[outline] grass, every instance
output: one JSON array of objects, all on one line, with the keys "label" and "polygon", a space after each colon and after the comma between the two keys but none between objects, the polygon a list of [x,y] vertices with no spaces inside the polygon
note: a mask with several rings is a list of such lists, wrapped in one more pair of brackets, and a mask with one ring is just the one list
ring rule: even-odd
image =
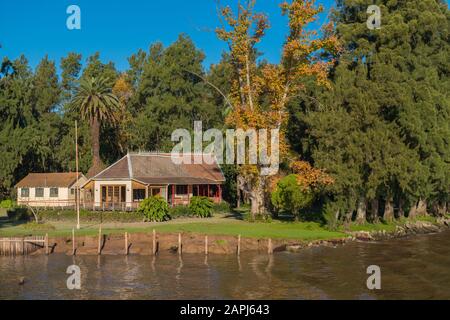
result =
[{"label": "grass", "polygon": [[[340,238],[346,235],[341,232],[330,232],[321,227],[318,223],[306,222],[283,222],[277,221],[269,223],[252,223],[226,216],[222,216],[208,219],[179,219],[164,223],[107,223],[102,225],[102,233],[106,234],[131,233],[150,233],[154,228],[157,232],[164,233],[192,233],[210,235],[214,235],[235,236],[239,235],[250,238],[265,238],[282,239],[303,240],[308,241]],[[30,230],[25,223],[13,223],[3,218],[0,221],[0,237],[5,237],[35,235],[43,235],[47,233],[51,236],[56,236],[67,237],[71,235],[72,229],[75,225],[75,222],[52,222],[53,230]],[[98,234],[99,224],[82,224],[82,229],[77,231],[77,235],[94,236]]]},{"label": "grass", "polygon": [[[222,215],[207,219],[189,218],[181,218],[163,223],[144,223],[140,222],[132,223],[105,223],[101,224],[103,234],[136,233],[151,233],[153,229],[160,233],[190,233],[212,235],[235,236],[239,235],[249,238],[258,238],[287,239],[307,241],[333,239],[345,237],[345,231],[382,231],[390,232],[395,231],[396,226],[405,224],[408,220],[402,220],[391,223],[352,225],[346,230],[342,226],[337,232],[329,231],[318,223],[312,222],[275,221],[264,223],[253,223],[245,220],[246,212],[235,212],[234,214]],[[61,221],[35,227],[32,225],[21,222],[10,222],[7,217],[0,217],[0,237],[6,237],[48,234],[55,237],[70,237],[76,221]],[[81,229],[75,232],[80,236],[97,236],[100,225],[98,222],[84,222]],[[417,221],[437,222],[435,217],[419,217]]]},{"label": "grass", "polygon": [[359,231],[372,232],[379,231],[383,231],[390,232],[395,231],[397,224],[395,223],[381,223],[371,224],[367,223],[362,225],[358,225],[354,224],[350,225],[349,230],[354,232]]},{"label": "grass", "polygon": [[0,218],[5,217],[7,217],[7,209],[3,208],[0,208]]}]

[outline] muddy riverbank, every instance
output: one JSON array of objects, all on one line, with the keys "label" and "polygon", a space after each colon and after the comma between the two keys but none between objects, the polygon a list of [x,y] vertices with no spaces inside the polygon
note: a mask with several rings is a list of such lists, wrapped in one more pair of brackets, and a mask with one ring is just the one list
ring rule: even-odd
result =
[{"label": "muddy riverbank", "polygon": [[[95,236],[78,236],[73,243],[72,237],[49,237],[49,254],[84,255],[148,255],[169,253],[176,254],[182,253],[187,254],[216,254],[229,255],[244,252],[272,253],[286,251],[297,252],[307,248],[318,247],[335,247],[356,241],[380,241],[408,237],[423,234],[431,234],[449,230],[450,220],[442,219],[435,223],[420,221],[399,226],[392,232],[381,231],[367,232],[362,231],[351,232],[345,237],[329,240],[301,241],[295,240],[242,238],[231,236],[208,236],[190,233],[177,234],[157,233],[154,239],[152,233],[118,234]],[[45,254],[45,249],[41,248],[32,253],[33,255]]]}]

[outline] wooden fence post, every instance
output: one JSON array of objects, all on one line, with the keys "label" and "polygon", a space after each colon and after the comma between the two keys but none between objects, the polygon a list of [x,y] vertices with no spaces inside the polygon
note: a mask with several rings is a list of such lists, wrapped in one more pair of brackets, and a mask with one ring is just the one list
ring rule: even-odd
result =
[{"label": "wooden fence post", "polygon": [[72,232],[72,255],[75,256],[76,251],[75,236],[75,230],[73,227]]},{"label": "wooden fence post", "polygon": [[48,255],[49,253],[48,237],[48,232],[45,236],[45,254]]},{"label": "wooden fence post", "polygon": [[182,242],[181,233],[179,233],[178,236],[178,252],[180,256],[182,253]]},{"label": "wooden fence post", "polygon": [[205,236],[205,255],[208,255],[208,236]]},{"label": "wooden fence post", "polygon": [[129,251],[128,240],[128,234],[129,233],[125,232],[125,255],[129,255]]},{"label": "wooden fence post", "polygon": [[153,230],[153,234],[152,245],[152,252],[153,256],[155,256],[157,252],[156,236],[156,232],[154,228]]},{"label": "wooden fence post", "polygon": [[238,242],[237,249],[237,253],[238,257],[240,255],[241,247],[241,235],[238,235]]},{"label": "wooden fence post", "polygon": [[268,254],[271,255],[273,254],[273,250],[272,239],[269,239],[268,242]]},{"label": "wooden fence post", "polygon": [[98,244],[98,255],[101,255],[101,244],[102,246],[101,235],[102,237],[101,227],[99,229]]}]

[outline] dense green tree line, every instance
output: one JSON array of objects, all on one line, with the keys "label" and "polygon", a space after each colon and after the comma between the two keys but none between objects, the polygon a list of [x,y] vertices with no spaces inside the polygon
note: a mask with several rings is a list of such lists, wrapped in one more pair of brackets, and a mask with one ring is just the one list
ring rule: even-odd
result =
[{"label": "dense green tree line", "polygon": [[[336,63],[330,72],[331,90],[306,84],[304,92],[289,103],[290,118],[287,133],[292,151],[318,168],[324,169],[335,180],[316,197],[315,204],[337,213],[334,218],[361,223],[380,219],[391,220],[396,217],[421,215],[427,212],[445,214],[450,198],[450,12],[442,0],[376,0],[382,11],[382,27],[378,30],[370,30],[366,27],[368,0],[339,0],[333,15],[337,34],[345,50],[337,57],[321,57],[325,59],[336,58]],[[56,72],[56,63],[45,57],[33,71],[24,56],[11,60],[4,56],[0,71],[0,197],[7,198],[14,194],[13,185],[30,172],[75,171],[74,140],[74,121],[79,121],[80,169],[86,173],[92,168],[93,159],[92,144],[93,140],[92,117],[82,117],[78,104],[74,105],[83,87],[86,92],[89,81],[104,79],[107,83],[103,91],[116,96],[122,105],[99,125],[99,156],[105,165],[110,164],[129,150],[154,150],[169,151],[173,145],[170,141],[172,131],[179,128],[193,129],[193,121],[202,120],[205,128],[224,128],[224,118],[229,111],[225,96],[230,92],[232,73],[228,55],[224,54],[221,61],[207,70],[203,67],[204,55],[187,36],[182,35],[167,48],[159,43],[152,44],[147,51],[141,50],[129,58],[129,69],[120,73],[111,62],[103,63],[98,53],[84,60],[78,53],[70,53],[59,62],[60,74]],[[228,165],[224,170],[230,178],[225,189],[226,197],[233,202],[239,201],[236,191],[236,170]]]}]

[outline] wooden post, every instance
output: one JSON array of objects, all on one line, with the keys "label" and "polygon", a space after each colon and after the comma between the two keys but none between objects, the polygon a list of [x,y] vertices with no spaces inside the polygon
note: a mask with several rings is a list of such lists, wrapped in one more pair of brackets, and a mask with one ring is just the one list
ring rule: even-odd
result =
[{"label": "wooden post", "polygon": [[75,246],[76,248],[75,243],[75,230],[73,227],[72,232],[72,255],[74,256],[76,252],[75,249],[76,251]]},{"label": "wooden post", "polygon": [[238,235],[238,242],[237,249],[237,253],[238,257],[240,255],[241,247],[241,235]]},{"label": "wooden post", "polygon": [[101,238],[102,234],[101,227],[99,229],[98,244],[98,255],[101,255],[101,245],[102,243]]},{"label": "wooden post", "polygon": [[178,238],[178,252],[180,256],[182,253],[182,242],[181,233],[179,233]]},{"label": "wooden post", "polygon": [[175,207],[175,185],[172,185],[172,207]]},{"label": "wooden post", "polygon": [[48,238],[48,232],[45,236],[45,254],[48,255],[49,253]]},{"label": "wooden post", "polygon": [[269,239],[268,242],[268,254],[271,255],[273,254],[273,250],[272,239]]},{"label": "wooden post", "polygon": [[22,255],[25,255],[25,238],[22,238]]},{"label": "wooden post", "polygon": [[152,248],[152,252],[154,256],[155,256],[157,252],[156,241],[156,232],[154,228],[153,230],[153,235]]},{"label": "wooden post", "polygon": [[208,255],[208,236],[205,236],[205,255]]},{"label": "wooden post", "polygon": [[128,238],[128,234],[129,233],[125,232],[125,255],[128,255],[129,253]]}]

